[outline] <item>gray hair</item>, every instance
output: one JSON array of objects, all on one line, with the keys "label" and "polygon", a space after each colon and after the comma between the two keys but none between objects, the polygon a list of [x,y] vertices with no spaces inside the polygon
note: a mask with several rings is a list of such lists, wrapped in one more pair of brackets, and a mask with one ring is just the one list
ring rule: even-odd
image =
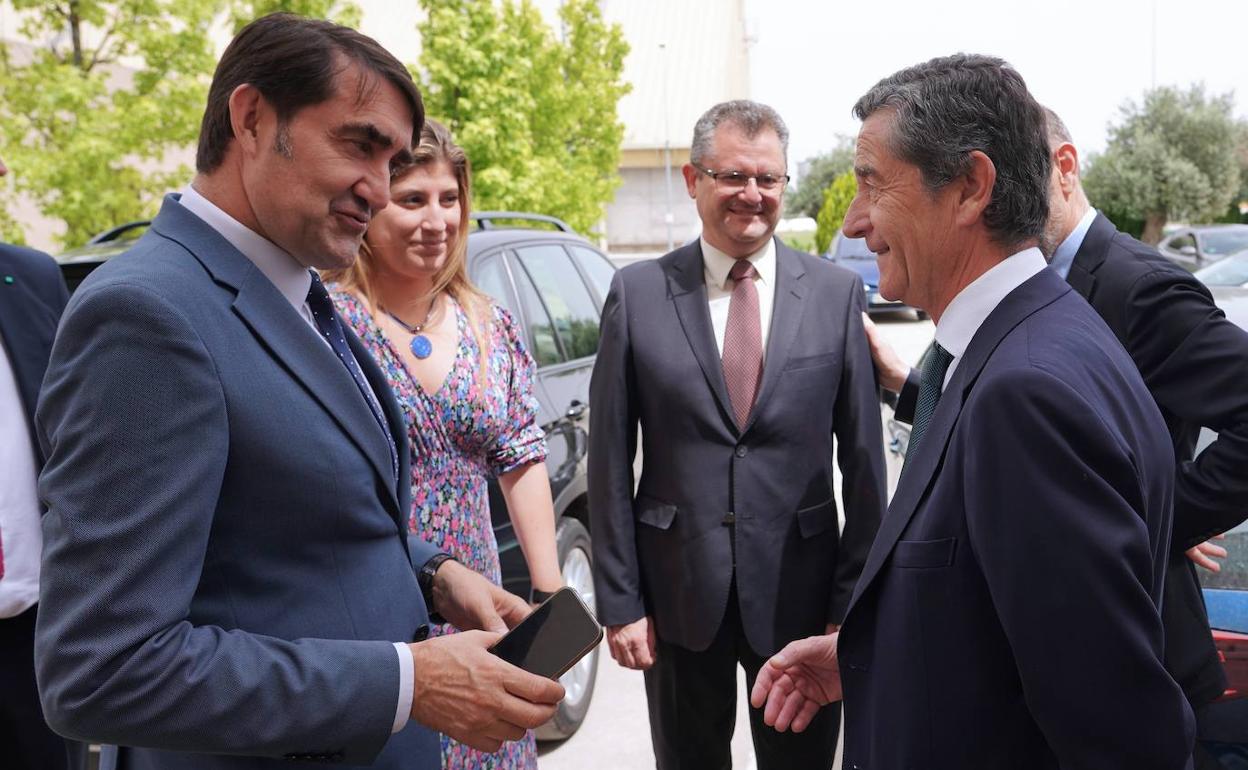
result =
[{"label": "gray hair", "polygon": [[773,130],[779,139],[787,162],[789,134],[787,127],[776,111],[767,105],[748,100],[735,100],[717,104],[705,112],[695,124],[690,153],[690,161],[703,166],[705,157],[710,154],[714,133],[724,123],[732,124],[742,130],[748,138],[752,139],[767,128]]},{"label": "gray hair", "polygon": [[1051,146],[1053,146],[1064,143],[1074,144],[1072,136],[1067,127],[1059,116],[1050,108],[1046,107],[1041,108],[1043,109],[1046,121],[1048,138]]},{"label": "gray hair", "polygon": [[918,167],[928,190],[934,193],[970,170],[970,153],[978,150],[991,159],[997,171],[991,200],[984,213],[984,221],[995,242],[1008,248],[1041,237],[1048,214],[1048,187],[1051,163],[1045,116],[1017,71],[1000,58],[958,53],[904,69],[880,81],[854,104],[854,113],[861,121],[880,110],[893,110],[891,149],[903,161]]}]

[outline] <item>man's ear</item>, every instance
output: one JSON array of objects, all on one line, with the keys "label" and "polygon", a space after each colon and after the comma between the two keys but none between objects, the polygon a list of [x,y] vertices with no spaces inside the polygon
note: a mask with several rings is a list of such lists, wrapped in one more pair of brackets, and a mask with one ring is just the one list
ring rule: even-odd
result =
[{"label": "man's ear", "polygon": [[228,100],[231,125],[234,138],[246,155],[253,156],[258,153],[260,142],[260,125],[263,114],[269,107],[257,88],[250,84],[243,84],[236,87]]},{"label": "man's ear", "polygon": [[689,162],[683,165],[681,170],[690,198],[696,198],[696,185],[697,177],[700,172]]},{"label": "man's ear", "polygon": [[967,172],[953,183],[957,193],[955,218],[959,225],[968,226],[979,220],[991,201],[996,178],[995,165],[989,157],[981,151],[975,150],[969,154],[969,166]]},{"label": "man's ear", "polygon": [[1078,183],[1079,175],[1079,159],[1077,149],[1070,142],[1062,142],[1054,149],[1052,158],[1058,178],[1061,191],[1064,197],[1070,197]]}]

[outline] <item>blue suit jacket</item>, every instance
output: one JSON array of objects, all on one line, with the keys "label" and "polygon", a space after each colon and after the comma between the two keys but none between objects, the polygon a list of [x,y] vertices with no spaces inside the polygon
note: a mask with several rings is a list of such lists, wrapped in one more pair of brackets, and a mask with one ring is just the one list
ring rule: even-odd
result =
[{"label": "blue suit jacket", "polygon": [[34,432],[34,416],[40,384],[43,379],[58,321],[68,299],[68,292],[57,265],[48,255],[29,249],[0,243],[0,338],[14,373],[23,406],[23,415],[29,425],[38,463],[42,463],[43,457]]},{"label": "blue suit jacket", "polygon": [[851,601],[839,643],[846,716],[845,766],[862,768],[1181,769],[1191,756],[1193,718],[1181,691],[1163,667],[1159,607],[1170,533],[1175,464],[1165,424],[1130,358],[1092,308],[1052,271],[1043,270],[1005,298],[977,331],[944,392],[921,445],[910,458]]},{"label": "blue suit jacket", "polygon": [[[421,769],[438,767],[437,736],[414,723],[391,737],[399,678],[394,642],[412,640],[427,617],[414,571],[435,549],[406,535],[410,499],[406,450],[395,479],[386,442],[354,382],[334,354],[259,270],[212,229],[169,196],[148,233],[130,250],[92,273],[71,299],[54,346],[37,418],[47,457],[39,491],[48,506],[36,662],[45,711],[53,728],[70,737],[121,745],[120,766],[135,768],[251,768],[289,766],[282,758]],[[383,377],[356,339],[348,335],[363,370],[381,401],[396,439],[405,435],[401,416]]]}]

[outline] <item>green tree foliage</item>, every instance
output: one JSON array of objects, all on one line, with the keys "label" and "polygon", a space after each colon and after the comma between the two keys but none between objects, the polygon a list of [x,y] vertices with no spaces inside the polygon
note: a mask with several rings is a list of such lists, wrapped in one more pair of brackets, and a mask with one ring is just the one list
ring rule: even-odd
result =
[{"label": "green tree foliage", "polygon": [[327,19],[344,26],[358,28],[362,18],[362,11],[358,4],[351,2],[340,2],[336,0],[236,0],[230,11],[230,19],[232,28],[235,34],[251,21],[269,13],[284,12],[315,19]]},{"label": "green tree foliage", "polygon": [[815,237],[817,253],[821,254],[826,253],[836,234],[840,229],[850,205],[857,192],[856,179],[852,171],[846,171],[835,178],[823,193],[822,205],[816,217],[817,227]]},{"label": "green tree foliage", "polygon": [[815,218],[823,204],[824,192],[832,183],[835,178],[852,169],[854,154],[854,140],[840,135],[837,147],[827,153],[807,159],[809,166],[788,198],[786,206],[787,214],[794,217],[803,216]]},{"label": "green tree foliage", "polygon": [[1207,96],[1202,85],[1184,91],[1166,86],[1147,92],[1142,104],[1128,103],[1122,110],[1123,123],[1112,129],[1106,152],[1092,158],[1084,175],[1084,185],[1092,204],[1123,219],[1143,220],[1142,240],[1154,244],[1160,239],[1165,224],[1174,217],[1194,222],[1208,222],[1224,214],[1241,185],[1236,157],[1237,132],[1231,95]]},{"label": "green tree foliage", "polygon": [[[25,13],[19,31],[30,48],[0,44],[0,150],[14,174],[13,190],[28,195],[45,216],[65,222],[61,245],[77,245],[96,233],[125,221],[151,216],[162,193],[190,179],[190,170],[184,165],[171,172],[154,171],[169,150],[190,146],[196,137],[214,57],[207,29],[222,5],[220,0],[12,0],[13,7]],[[130,70],[114,66],[123,62]],[[13,201],[4,199],[5,210]]]},{"label": "green tree foliage", "polygon": [[595,0],[566,0],[561,7],[562,37],[557,37],[529,0],[420,0],[428,18],[418,26],[422,41],[420,71],[415,73],[424,95],[428,115],[446,123],[464,148],[473,166],[474,208],[540,212],[558,216],[585,233],[600,222],[619,182],[618,165],[623,129],[617,115],[617,102],[630,88],[621,79],[627,47],[618,25],[606,25]]}]

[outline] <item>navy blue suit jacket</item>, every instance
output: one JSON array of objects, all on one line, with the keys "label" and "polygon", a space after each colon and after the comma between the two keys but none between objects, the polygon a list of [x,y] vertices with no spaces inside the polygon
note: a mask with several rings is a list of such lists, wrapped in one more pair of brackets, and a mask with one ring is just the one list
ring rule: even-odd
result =
[{"label": "navy blue suit jacket", "polygon": [[23,406],[23,414],[29,426],[37,463],[41,465],[43,457],[34,432],[34,416],[40,385],[44,376],[58,321],[68,299],[66,286],[55,261],[43,253],[22,247],[0,244],[0,337],[14,373]]},{"label": "navy blue suit jacket", "polygon": [[[400,674],[393,642],[412,641],[428,616],[413,572],[435,549],[407,535],[410,493],[406,450],[396,479],[384,437],[354,382],[332,351],[252,262],[170,196],[144,238],[89,276],[69,302],[55,343],[36,420],[48,455],[39,490],[48,507],[36,660],[44,709],[54,730],[74,738],[121,745],[120,766],[130,768],[256,768],[289,766],[286,758],[429,770],[439,766],[437,736],[413,722],[391,737]],[[355,338],[347,334],[360,365],[383,406],[393,435],[402,447],[403,419],[381,373]]]},{"label": "navy blue suit jacket", "polygon": [[1180,689],[1163,667],[1159,607],[1170,533],[1175,464],[1165,425],[1130,358],[1091,307],[1054,273],[1045,269],[1001,301],[974,336],[941,398],[921,445],[909,459],[854,594],[839,642],[846,721],[845,766],[863,768],[1182,769],[1191,757],[1193,717]]}]

